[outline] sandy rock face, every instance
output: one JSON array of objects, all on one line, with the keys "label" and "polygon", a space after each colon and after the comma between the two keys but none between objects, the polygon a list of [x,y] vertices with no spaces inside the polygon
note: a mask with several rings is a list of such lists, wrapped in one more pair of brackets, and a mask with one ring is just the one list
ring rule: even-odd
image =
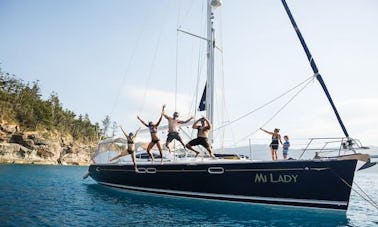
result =
[{"label": "sandy rock face", "polygon": [[49,139],[42,135],[47,133],[45,132],[41,133],[37,132],[21,133],[16,130],[10,131],[17,127],[4,127],[3,124],[0,130],[0,163],[41,164],[58,164],[81,165],[89,165],[91,162],[91,157],[95,150],[96,143],[86,144],[73,141],[72,137],[57,135],[49,135]]}]

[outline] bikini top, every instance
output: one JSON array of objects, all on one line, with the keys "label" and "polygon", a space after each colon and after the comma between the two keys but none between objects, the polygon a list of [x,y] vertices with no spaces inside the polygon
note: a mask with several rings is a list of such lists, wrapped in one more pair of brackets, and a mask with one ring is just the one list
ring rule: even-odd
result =
[{"label": "bikini top", "polygon": [[151,134],[153,133],[157,133],[157,127],[153,126],[148,126]]}]

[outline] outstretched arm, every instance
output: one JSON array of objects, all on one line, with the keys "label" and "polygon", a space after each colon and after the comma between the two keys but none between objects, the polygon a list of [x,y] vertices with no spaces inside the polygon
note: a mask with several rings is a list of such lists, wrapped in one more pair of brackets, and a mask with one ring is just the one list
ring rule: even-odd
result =
[{"label": "outstretched arm", "polygon": [[167,114],[163,113],[162,113],[162,117],[163,115],[165,119],[166,118],[168,121],[170,118]]},{"label": "outstretched arm", "polygon": [[120,124],[119,126],[121,130],[125,136],[125,137],[129,139],[128,135],[127,134],[124,130],[122,126]]},{"label": "outstretched arm", "polygon": [[192,117],[191,117],[185,121],[178,121],[178,123],[182,124],[186,124],[187,123],[194,118]]},{"label": "outstretched arm", "polygon": [[157,128],[160,124],[163,116],[162,113],[158,121],[155,125]]},{"label": "outstretched arm", "polygon": [[164,116],[168,121],[169,117],[166,113],[165,115],[165,109],[166,105],[164,104],[162,108],[162,114],[161,112],[162,116]]},{"label": "outstretched arm", "polygon": [[147,127],[149,126],[138,116],[137,117],[137,118],[141,123]]},{"label": "outstretched arm", "polygon": [[272,135],[273,135],[273,133],[261,128],[259,129],[266,133]]},{"label": "outstretched arm", "polygon": [[136,137],[139,132],[141,128],[139,127],[136,131],[133,137],[134,139]]}]

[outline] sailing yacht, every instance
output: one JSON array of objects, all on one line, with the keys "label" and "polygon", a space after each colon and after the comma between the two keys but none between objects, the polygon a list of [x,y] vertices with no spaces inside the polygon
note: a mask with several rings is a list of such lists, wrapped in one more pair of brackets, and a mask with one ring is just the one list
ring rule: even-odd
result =
[{"label": "sailing yacht", "polygon": [[[315,76],[321,85],[334,111],[338,121],[346,137],[338,139],[338,154],[331,157],[320,157],[321,152],[325,150],[325,146],[319,149],[313,159],[309,159],[265,161],[257,161],[244,158],[224,158],[196,157],[180,156],[173,153],[169,153],[163,157],[156,156],[156,158],[165,158],[163,166],[158,162],[152,163],[145,152],[136,152],[137,170],[136,172],[130,158],[124,158],[115,163],[109,163],[110,159],[119,153],[115,149],[127,145],[127,140],[121,138],[109,139],[100,142],[94,161],[89,167],[88,175],[101,185],[133,191],[163,195],[177,196],[191,198],[217,200],[234,202],[255,203],[307,207],[339,210],[344,211],[348,208],[357,162],[362,161],[366,162],[362,169],[372,166],[369,155],[356,153],[357,149],[363,148],[359,142],[350,137],[324,82],[289,9],[285,0],[281,1],[304,49]],[[206,112],[206,116],[212,123],[214,118],[214,54],[215,44],[213,22],[214,18],[213,11],[222,5],[221,0],[207,0],[207,37],[203,38],[207,43],[207,80],[205,92],[201,101]],[[303,151],[313,150],[309,144]],[[345,151],[353,151],[348,155],[344,155]],[[310,143],[316,140],[311,138]]]}]

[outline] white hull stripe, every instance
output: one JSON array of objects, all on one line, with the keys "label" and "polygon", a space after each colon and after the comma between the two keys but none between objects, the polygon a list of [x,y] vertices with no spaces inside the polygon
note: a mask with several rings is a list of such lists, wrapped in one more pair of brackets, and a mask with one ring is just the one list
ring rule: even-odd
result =
[{"label": "white hull stripe", "polygon": [[122,185],[103,182],[98,182],[98,183],[109,186],[128,189],[132,190],[145,191],[153,193],[163,193],[167,194],[186,195],[195,197],[199,197],[199,196],[216,198],[231,199],[247,200],[256,201],[264,201],[281,202],[301,204],[321,204],[330,205],[343,206],[347,206],[348,202],[344,201],[318,200],[297,199],[285,198],[262,197],[248,196],[233,195],[217,194],[209,193],[191,192],[187,191],[167,190],[158,189],[150,188],[146,188]]}]

